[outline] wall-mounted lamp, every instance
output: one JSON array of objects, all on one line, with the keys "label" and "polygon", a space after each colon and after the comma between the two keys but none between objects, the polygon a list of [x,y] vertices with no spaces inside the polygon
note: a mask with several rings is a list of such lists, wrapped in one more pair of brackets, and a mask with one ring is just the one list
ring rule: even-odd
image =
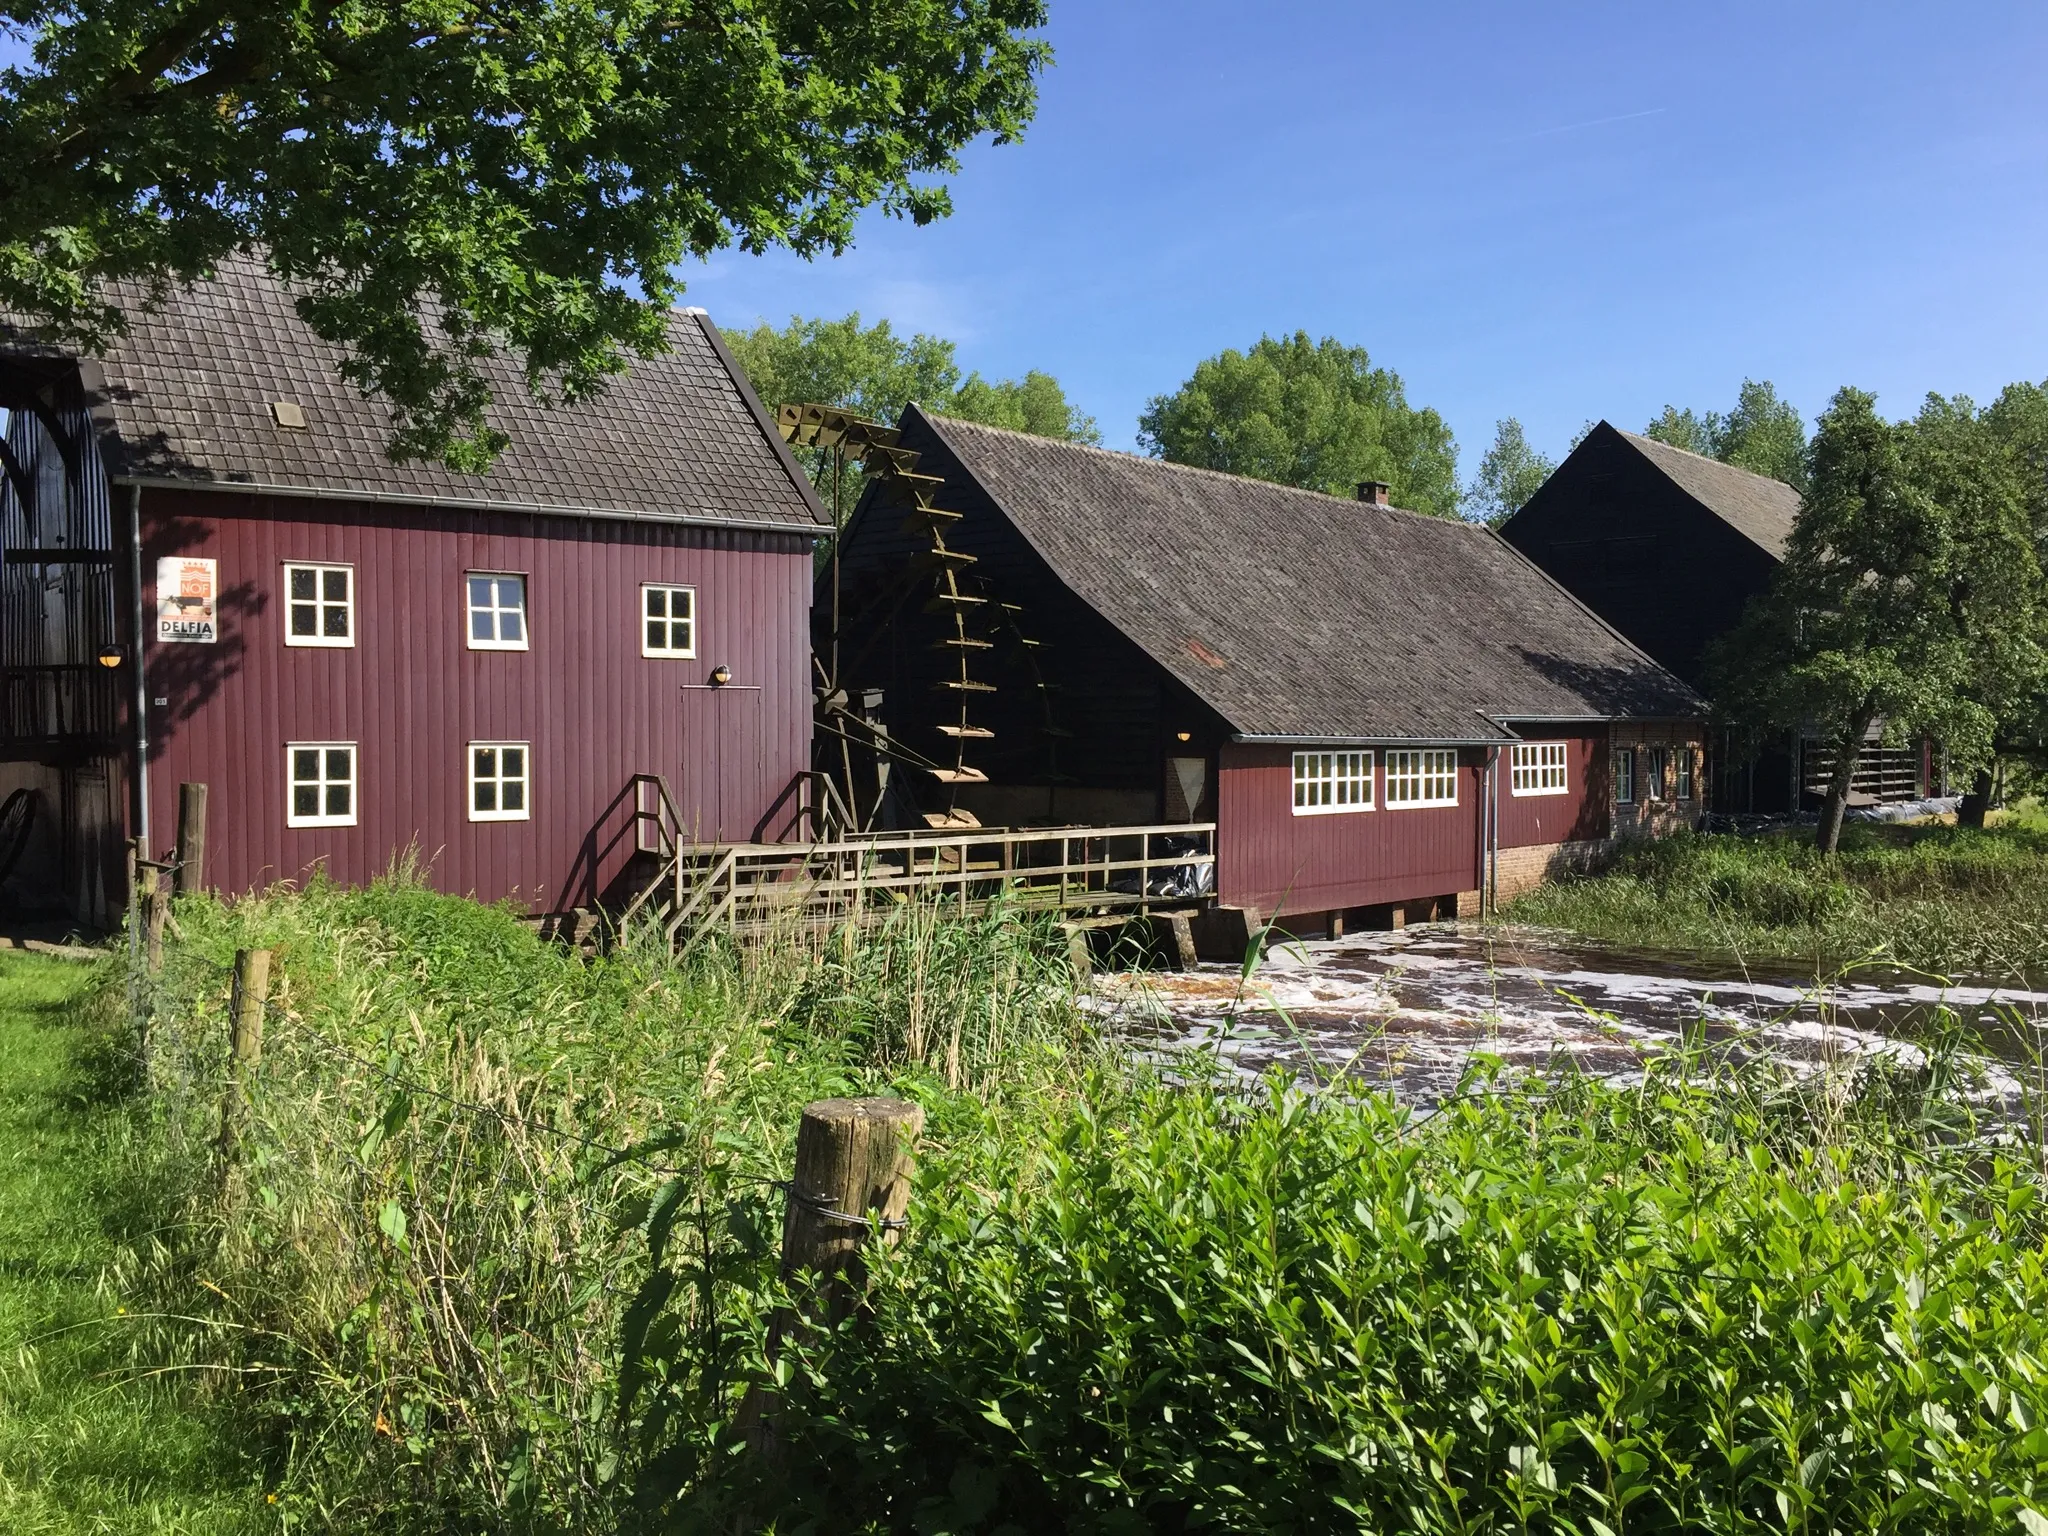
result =
[{"label": "wall-mounted lamp", "polygon": [[126,658],[124,647],[110,644],[99,649],[95,656],[98,664],[105,668],[114,669],[122,665]]},{"label": "wall-mounted lamp", "polygon": [[713,687],[724,687],[732,681],[732,673],[730,668],[723,663],[714,668],[710,675],[710,682]]},{"label": "wall-mounted lamp", "polygon": [[1191,733],[1187,731],[1181,731],[1176,733],[1176,739],[1180,742],[1186,743],[1191,740]]}]

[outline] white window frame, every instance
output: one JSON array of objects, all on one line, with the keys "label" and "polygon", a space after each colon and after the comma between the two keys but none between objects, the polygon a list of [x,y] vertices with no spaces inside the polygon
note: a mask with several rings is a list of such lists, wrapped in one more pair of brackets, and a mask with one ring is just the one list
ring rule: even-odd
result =
[{"label": "white window frame", "polygon": [[[1455,749],[1417,749],[1386,752],[1385,804],[1389,810],[1457,806],[1460,769]],[[1412,785],[1414,792],[1412,797],[1398,791],[1406,792]],[[1448,783],[1448,795],[1438,786]],[[1435,786],[1437,793],[1428,793]]]},{"label": "white window frame", "polygon": [[[357,742],[326,741],[314,742],[300,741],[285,744],[286,818],[289,828],[352,827],[357,825],[360,793],[359,751]],[[296,811],[296,790],[302,782],[319,785],[320,813],[304,815]],[[333,784],[347,783],[349,794],[349,810],[344,816],[326,813],[327,791]],[[296,775],[295,753],[312,750],[320,754],[318,778],[301,781]],[[348,755],[348,774],[346,780],[328,777],[328,753],[345,750]]]},{"label": "white window frame", "polygon": [[1363,749],[1297,751],[1292,756],[1292,812],[1296,816],[1361,812],[1374,810],[1374,752]]},{"label": "white window frame", "polygon": [[1689,745],[1673,749],[1672,754],[1674,801],[1688,803],[1695,799],[1696,765],[1693,748]]},{"label": "white window frame", "polygon": [[1612,769],[1614,802],[1619,805],[1634,805],[1636,801],[1635,749],[1631,747],[1617,747],[1612,750]]},{"label": "white window frame", "polygon": [[[640,585],[639,625],[642,657],[650,659],[693,659],[697,656],[698,612],[696,587],[690,585],[649,582]],[[654,647],[649,640],[649,626],[660,622],[671,640],[678,622],[688,624],[688,645],[680,648],[672,646]],[[657,618],[648,612],[650,593],[664,593],[665,616]],[[687,594],[688,618],[680,621],[674,617],[675,595]]]},{"label": "white window frame", "polygon": [[[463,575],[463,622],[466,645],[469,650],[525,651],[531,648],[530,590],[527,575],[516,572],[469,570]],[[497,602],[497,588],[492,588],[492,602],[487,608],[475,605],[470,582],[480,579],[494,582],[515,581],[519,584],[519,606],[520,637],[516,642],[498,638],[503,626],[498,616],[513,611]],[[493,639],[478,639],[475,633],[474,618],[480,611],[492,614]]]},{"label": "white window frame", "polygon": [[1518,797],[1562,795],[1569,793],[1569,760],[1568,745],[1565,741],[1518,743],[1511,748],[1510,778],[1511,796]]},{"label": "white window frame", "polygon": [[1668,748],[1658,747],[1645,748],[1648,759],[1647,771],[1638,773],[1641,782],[1638,788],[1645,803],[1663,803],[1667,798],[1670,755]]},{"label": "white window frame", "polygon": [[[283,563],[283,588],[285,645],[292,647],[321,648],[353,648],[356,643],[355,583],[353,565],[335,562],[287,561]],[[309,636],[295,634],[292,623],[293,609],[307,604],[293,597],[292,574],[301,571],[312,572],[315,578],[316,596],[311,600],[317,632]],[[340,605],[346,615],[347,635],[335,638],[325,632],[324,618],[328,609]],[[343,574],[347,583],[346,598],[337,605],[325,596],[326,575],[337,572]]]},{"label": "white window frame", "polygon": [[[508,741],[477,741],[468,744],[465,755],[465,797],[468,819],[473,822],[531,821],[532,795],[532,752],[530,742]],[[503,771],[502,755],[497,760],[497,772],[487,781],[496,786],[494,796],[499,808],[490,810],[478,810],[476,788],[484,781],[477,772],[477,753],[484,751],[502,753],[509,750],[520,752],[523,771],[515,778],[508,778]],[[503,808],[503,786],[509,782],[517,782],[521,788],[521,805],[518,810],[508,811]]]}]

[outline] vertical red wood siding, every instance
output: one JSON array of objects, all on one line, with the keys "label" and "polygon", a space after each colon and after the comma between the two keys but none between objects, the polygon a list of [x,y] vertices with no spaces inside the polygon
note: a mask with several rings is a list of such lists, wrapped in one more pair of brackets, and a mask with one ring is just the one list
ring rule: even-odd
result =
[{"label": "vertical red wood siding", "polygon": [[1323,911],[1432,897],[1479,889],[1484,751],[1460,750],[1457,806],[1389,810],[1384,801],[1384,751],[1375,753],[1375,810],[1304,816],[1293,815],[1292,748],[1261,744],[1230,744],[1221,748],[1218,777],[1218,896],[1225,905],[1257,908],[1263,915]]},{"label": "vertical red wood siding", "polygon": [[1515,796],[1512,792],[1511,748],[1502,747],[1499,771],[1499,845],[1506,848],[1603,839],[1612,833],[1607,729],[1573,736],[1540,733],[1538,726],[1518,727],[1531,743],[1564,741],[1566,745],[1567,789],[1565,794]]},{"label": "vertical red wood siding", "polygon": [[[179,782],[209,783],[209,882],[232,891],[300,877],[318,863],[343,883],[365,882],[416,843],[440,888],[553,912],[592,900],[615,879],[633,848],[627,781],[636,772],[663,774],[693,832],[704,840],[780,836],[790,820],[786,799],[772,825],[761,825],[809,763],[811,537],[568,517],[450,512],[300,498],[156,490],[144,492],[144,609],[154,613],[156,560],[172,553],[217,559],[222,613],[217,644],[146,645],[152,834],[159,849],[172,844]],[[348,828],[288,828],[285,743],[351,740],[358,744],[358,824]],[[356,643],[351,649],[287,647],[282,586],[285,561],[353,565]],[[531,743],[530,821],[472,822],[467,819],[467,747],[473,740]],[[473,651],[466,647],[465,572],[513,572],[527,577],[529,651]],[[696,587],[698,628],[696,660],[642,658],[639,585],[652,580]],[[702,687],[718,664],[731,668],[731,687]]]}]

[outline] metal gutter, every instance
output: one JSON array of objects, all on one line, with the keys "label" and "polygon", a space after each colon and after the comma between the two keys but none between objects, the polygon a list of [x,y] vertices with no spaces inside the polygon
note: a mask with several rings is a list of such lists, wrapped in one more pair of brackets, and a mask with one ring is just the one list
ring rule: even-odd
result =
[{"label": "metal gutter", "polygon": [[325,488],[242,481],[197,480],[173,477],[111,475],[109,484],[139,488],[266,495],[500,514],[575,517],[662,526],[682,526],[762,533],[778,533],[813,540],[830,535],[829,527],[799,523],[669,514],[650,514],[595,507],[521,503],[475,498],[386,492],[362,488]]},{"label": "metal gutter", "polygon": [[1382,746],[1406,748],[1499,746],[1514,743],[1521,738],[1508,735],[1457,737],[1318,736],[1237,733],[1228,738],[1235,744],[1296,745],[1314,747],[1377,747]]},{"label": "metal gutter", "polygon": [[147,684],[145,673],[145,612],[143,598],[141,507],[141,486],[129,485],[129,498],[133,644],[131,662],[133,675],[135,820],[134,829],[140,856],[147,858],[150,852],[149,831]]}]

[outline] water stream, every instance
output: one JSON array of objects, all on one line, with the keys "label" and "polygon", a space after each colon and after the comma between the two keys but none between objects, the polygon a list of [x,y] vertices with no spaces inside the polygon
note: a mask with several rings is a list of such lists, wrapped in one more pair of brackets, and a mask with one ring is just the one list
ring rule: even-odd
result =
[{"label": "water stream", "polygon": [[1127,973],[1098,979],[1093,1003],[1135,1041],[1151,1048],[1209,1044],[1244,1070],[1343,1071],[1421,1104],[1451,1090],[1475,1053],[1491,1053],[1515,1068],[1542,1070],[1567,1064],[1603,1075],[1632,1075],[1647,1052],[1672,1043],[1689,1026],[1745,1050],[1771,1051],[1801,1069],[1877,1052],[1918,1060],[1912,1039],[1945,1006],[2009,1061],[1994,1089],[2008,1093],[2032,1075],[2021,1040],[2048,1028],[2048,991],[1869,968],[1825,977],[1781,960],[1748,966],[1696,956],[1621,949],[1542,931],[1433,925],[1294,945],[1271,952],[1246,985],[1237,967],[1209,966],[1183,973]]}]

